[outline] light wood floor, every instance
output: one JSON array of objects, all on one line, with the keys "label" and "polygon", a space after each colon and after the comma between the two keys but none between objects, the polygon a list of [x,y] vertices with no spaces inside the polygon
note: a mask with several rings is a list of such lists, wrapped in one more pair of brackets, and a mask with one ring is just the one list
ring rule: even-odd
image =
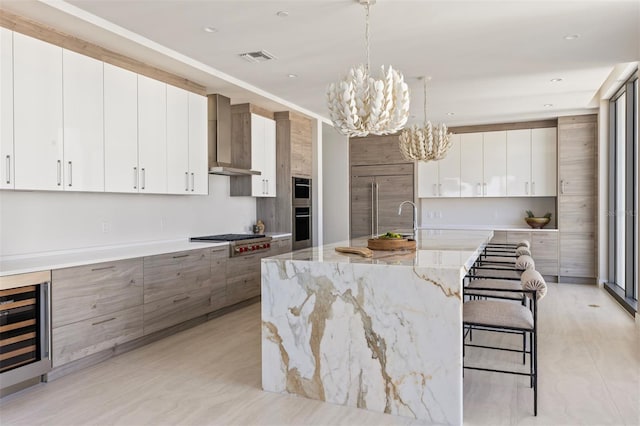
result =
[{"label": "light wood floor", "polygon": [[[0,401],[0,425],[156,425],[167,424],[304,425],[366,425],[421,424],[413,420],[260,391],[260,308],[256,304],[87,369],[7,397]],[[532,417],[532,394],[526,378],[492,373],[466,371],[464,385],[465,424],[612,425],[640,425],[640,334],[634,322],[603,290],[590,286],[552,284],[549,293],[540,306],[539,368],[539,416]],[[496,354],[502,363],[518,365],[520,356],[473,349],[467,353],[467,361],[495,363]],[[483,335],[476,333],[473,340],[505,338]]]}]

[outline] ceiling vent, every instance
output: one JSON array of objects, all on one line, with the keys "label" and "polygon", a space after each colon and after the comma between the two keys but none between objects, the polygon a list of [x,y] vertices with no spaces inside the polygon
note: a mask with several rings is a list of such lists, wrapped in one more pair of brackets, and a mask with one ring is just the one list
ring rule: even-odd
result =
[{"label": "ceiling vent", "polygon": [[238,55],[247,61],[253,63],[265,62],[269,60],[276,59],[276,57],[268,52],[264,50],[259,50],[261,51],[243,53]]}]

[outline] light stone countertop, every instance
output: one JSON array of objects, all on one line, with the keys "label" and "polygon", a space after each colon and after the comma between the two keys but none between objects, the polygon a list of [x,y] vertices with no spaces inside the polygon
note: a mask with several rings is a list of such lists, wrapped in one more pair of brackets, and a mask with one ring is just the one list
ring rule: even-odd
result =
[{"label": "light stone countertop", "polygon": [[[207,248],[227,246],[227,242],[206,243],[200,242],[190,242],[188,238],[181,239],[98,247],[70,250],[26,254],[0,257],[0,276],[5,276],[39,271],[72,267],[155,255]],[[266,233],[274,239],[286,238],[292,235],[289,233]]]},{"label": "light stone countertop", "polygon": [[499,231],[540,232],[558,232],[558,228],[550,228],[536,229],[528,227],[523,227],[519,225],[425,225],[418,228],[421,230],[443,230],[448,229],[471,230],[488,230]]}]

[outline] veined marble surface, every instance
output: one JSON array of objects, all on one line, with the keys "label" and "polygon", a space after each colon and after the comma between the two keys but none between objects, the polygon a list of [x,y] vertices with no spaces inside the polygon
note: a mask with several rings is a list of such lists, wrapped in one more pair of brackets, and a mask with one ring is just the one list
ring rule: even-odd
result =
[{"label": "veined marble surface", "polygon": [[334,252],[337,246],[366,246],[366,238],[288,253],[262,260],[262,383],[265,390],[293,394],[343,405],[347,405],[444,424],[462,424],[462,279],[482,248],[492,237],[492,231],[466,231],[444,231],[438,235],[419,235],[417,252],[375,252],[373,259]]}]

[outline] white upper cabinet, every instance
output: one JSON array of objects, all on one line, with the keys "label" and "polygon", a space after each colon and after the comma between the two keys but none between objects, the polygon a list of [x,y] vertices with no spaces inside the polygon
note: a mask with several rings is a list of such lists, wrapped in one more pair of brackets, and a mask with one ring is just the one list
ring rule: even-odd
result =
[{"label": "white upper cabinet", "polygon": [[103,62],[68,50],[63,50],[63,111],[64,133],[64,190],[104,192],[104,123],[103,100]]},{"label": "white upper cabinet", "polygon": [[13,123],[13,32],[4,28],[0,28],[0,189],[14,189],[14,146]]},{"label": "white upper cabinet", "polygon": [[189,93],[189,147],[188,145],[189,159],[190,189],[191,194],[205,195],[208,194],[208,146],[207,141],[208,115],[207,110],[208,106],[208,102],[207,98],[193,93]]},{"label": "white upper cabinet", "polygon": [[485,132],[483,135],[483,174],[482,195],[489,197],[502,197],[507,195],[506,179],[507,165],[507,137],[505,131],[496,131],[492,132]]},{"label": "white upper cabinet", "polygon": [[260,171],[262,175],[252,175],[252,196],[257,197],[276,197],[276,142],[275,134],[276,130],[275,121],[255,114],[251,114],[251,159],[252,169]]},{"label": "white upper cabinet", "polygon": [[451,138],[451,146],[444,159],[437,161],[431,161],[427,162],[417,161],[418,179],[418,197],[424,198],[445,197],[460,197],[460,144],[461,136],[454,134]]},{"label": "white upper cabinet", "polygon": [[127,70],[104,63],[104,115],[105,137],[105,192],[138,192],[138,155],[137,90],[137,74]]},{"label": "white upper cabinet", "polygon": [[483,133],[467,133],[461,134],[460,167],[461,171],[460,175],[461,183],[461,197],[479,197],[483,196],[483,140]]},{"label": "white upper cabinet", "polygon": [[14,119],[15,189],[48,190],[63,190],[63,127],[62,48],[18,33],[14,33]]},{"label": "white upper cabinet", "polygon": [[532,129],[531,138],[531,195],[536,196],[557,196],[557,128],[553,128],[548,128]]},{"label": "white upper cabinet", "polygon": [[150,193],[167,193],[167,151],[166,128],[167,84],[138,74],[138,134],[139,192]]},{"label": "white upper cabinet", "polygon": [[531,129],[523,129],[521,130],[511,130],[506,132],[507,136],[507,195],[512,196],[527,196],[531,195]]},{"label": "white upper cabinet", "polygon": [[187,91],[171,86],[167,86],[166,91],[167,112],[166,125],[167,151],[167,168],[168,192],[174,194],[183,194],[189,192],[190,188],[189,159],[189,97]]}]

